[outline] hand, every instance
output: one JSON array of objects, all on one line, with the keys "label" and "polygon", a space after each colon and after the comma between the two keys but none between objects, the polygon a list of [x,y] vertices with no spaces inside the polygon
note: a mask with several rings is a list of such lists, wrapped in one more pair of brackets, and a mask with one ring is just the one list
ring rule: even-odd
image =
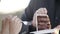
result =
[{"label": "hand", "polygon": [[[42,8],[38,9],[35,13],[33,17],[32,25],[35,27],[36,27],[36,19],[38,22],[37,21],[38,24],[38,28],[39,30],[46,29],[51,29],[51,26],[49,16],[48,17],[46,8]],[[36,15],[38,14],[39,16]],[[43,14],[44,14],[44,15],[43,16]],[[36,18],[37,17],[37,20]]]},{"label": "hand", "polygon": [[55,28],[60,30],[60,25],[59,25],[56,27]]},{"label": "hand", "polygon": [[22,25],[21,20],[16,16],[8,15],[10,16],[6,16],[2,21],[2,29],[1,34],[17,34],[21,31]]},{"label": "hand", "polygon": [[54,32],[51,33],[53,34],[59,34],[59,29],[56,29],[55,27]]},{"label": "hand", "polygon": [[45,8],[38,8],[40,9],[36,10],[35,15],[36,13],[41,14],[47,14],[47,9]]},{"label": "hand", "polygon": [[56,31],[51,34],[59,34],[60,26],[60,25],[58,25],[54,28],[55,30]]},{"label": "hand", "polygon": [[10,34],[17,34],[21,31],[22,25],[21,21],[22,22],[17,16],[15,16],[11,18],[9,25],[10,29],[9,30]]},{"label": "hand", "polygon": [[37,16],[37,21],[39,30],[47,29],[51,29],[51,25],[50,22],[49,17],[45,16]]},{"label": "hand", "polygon": [[2,29],[1,34],[9,34],[9,26],[10,16],[5,16],[2,20]]}]

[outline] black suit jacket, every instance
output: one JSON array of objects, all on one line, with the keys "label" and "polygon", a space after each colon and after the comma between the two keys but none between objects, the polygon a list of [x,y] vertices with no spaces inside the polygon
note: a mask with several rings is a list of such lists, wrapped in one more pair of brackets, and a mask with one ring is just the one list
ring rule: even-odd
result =
[{"label": "black suit jacket", "polygon": [[51,22],[52,26],[52,28],[56,27],[59,23],[60,25],[59,21],[60,23],[60,0],[31,0],[28,6],[25,10],[25,12],[22,17],[21,19],[24,21],[31,21],[33,18],[33,16],[36,10],[42,7],[43,8],[47,8],[49,17],[50,17]]}]

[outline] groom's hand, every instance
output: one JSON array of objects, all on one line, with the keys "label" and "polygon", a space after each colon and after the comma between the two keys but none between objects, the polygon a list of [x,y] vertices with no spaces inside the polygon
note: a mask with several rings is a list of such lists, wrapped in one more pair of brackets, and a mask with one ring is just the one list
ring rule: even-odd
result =
[{"label": "groom's hand", "polygon": [[38,29],[41,30],[47,29],[51,29],[51,26],[49,17],[45,15],[46,16],[44,16],[40,15],[42,16],[37,16],[37,17]]},{"label": "groom's hand", "polygon": [[45,8],[39,8],[34,14],[32,24],[35,28],[36,26],[36,20],[38,24],[38,28],[39,30],[44,29],[51,29],[51,25],[49,17],[47,14],[47,9]]}]

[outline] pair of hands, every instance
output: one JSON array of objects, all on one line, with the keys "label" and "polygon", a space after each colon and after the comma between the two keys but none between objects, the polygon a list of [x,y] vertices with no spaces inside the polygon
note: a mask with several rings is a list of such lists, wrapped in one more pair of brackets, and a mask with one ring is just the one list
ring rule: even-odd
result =
[{"label": "pair of hands", "polygon": [[[12,15],[5,17],[4,18],[2,21],[2,34],[17,34],[21,31],[22,25],[21,21],[22,22],[17,16],[10,16]],[[51,25],[49,17],[47,14],[47,12],[46,8],[42,8],[38,9],[35,13],[33,17],[32,25],[35,27],[36,27],[36,18],[37,14],[40,14],[40,16],[44,16],[40,18],[40,17],[37,18],[38,24],[38,26],[39,30],[44,29],[51,29]],[[55,28],[60,29],[60,25],[59,25]],[[44,14],[46,15],[41,15]],[[47,17],[44,17],[45,16]]]},{"label": "pair of hands", "polygon": [[22,25],[21,21],[22,22],[17,16],[15,16],[10,15],[5,17],[4,18],[2,21],[2,30],[1,34],[17,34],[21,31]]},{"label": "pair of hands", "polygon": [[[16,16],[13,16],[9,15],[10,16],[4,17],[4,19],[2,21],[2,26],[3,24],[2,29],[2,34],[18,34],[21,30],[22,26],[22,22],[21,24],[22,21]],[[49,28],[51,28],[49,17],[47,16],[46,18],[42,17],[42,19],[41,18],[38,18],[39,25],[38,23],[39,30],[40,29],[48,29],[46,28],[47,26],[49,30]],[[40,14],[41,14],[41,16],[44,16],[42,14],[46,14],[45,17],[47,14],[47,10],[44,8],[40,8],[42,9],[39,9],[35,12],[32,23],[35,28],[36,24],[35,21],[36,23],[36,16],[35,18],[36,14]],[[43,22],[40,23],[40,19],[44,22],[44,21],[48,21],[45,23],[41,23]],[[47,24],[49,25],[46,25]]]}]

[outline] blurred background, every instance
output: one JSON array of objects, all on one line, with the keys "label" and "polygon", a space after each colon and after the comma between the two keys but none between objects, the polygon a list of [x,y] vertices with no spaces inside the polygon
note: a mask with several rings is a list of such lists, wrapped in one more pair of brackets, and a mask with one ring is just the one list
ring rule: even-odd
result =
[{"label": "blurred background", "polygon": [[2,22],[2,18],[7,15],[11,15],[9,14],[13,15],[17,15],[20,19],[22,15],[23,14],[25,9],[28,5],[30,1],[31,0],[0,0],[0,32],[1,30]]}]

